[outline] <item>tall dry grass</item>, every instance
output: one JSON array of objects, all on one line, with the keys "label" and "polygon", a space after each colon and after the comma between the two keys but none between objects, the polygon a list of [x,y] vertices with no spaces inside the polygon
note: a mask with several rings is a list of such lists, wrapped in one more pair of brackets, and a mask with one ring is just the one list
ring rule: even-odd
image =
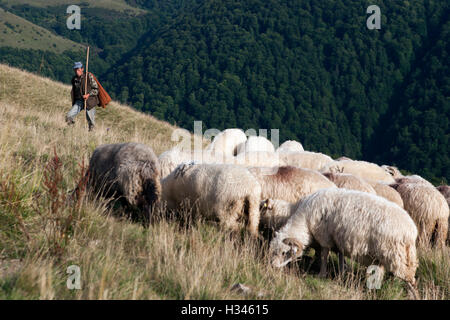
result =
[{"label": "tall dry grass", "polygon": [[[152,147],[158,154],[174,145],[170,138],[172,132],[176,127],[137,112],[128,107],[114,103],[97,113],[97,130],[88,134],[81,114],[74,127],[67,127],[63,118],[70,106],[69,87],[19,70],[0,65],[0,299],[257,299],[261,290],[264,299],[408,299],[406,288],[401,281],[387,275],[380,290],[367,290],[365,268],[349,263],[353,268],[346,276],[339,276],[333,270],[337,265],[337,259],[333,254],[328,265],[332,271],[327,279],[317,278],[317,259],[310,253],[298,263],[284,270],[273,269],[267,261],[267,248],[246,235],[231,234],[206,221],[190,221],[188,211],[182,213],[188,222],[184,224],[173,217],[160,217],[146,229],[119,214],[123,208],[111,207],[87,194],[76,203],[68,201],[66,194],[82,181],[83,163],[87,163],[92,152],[98,144],[131,141],[142,142]],[[426,299],[448,299],[450,284],[450,249],[419,250],[420,265],[417,274],[421,296]],[[78,265],[81,271],[81,290],[68,290],[66,283],[68,278],[67,269],[69,265]],[[230,290],[231,286],[239,282],[258,289],[249,296],[243,296]]]}]

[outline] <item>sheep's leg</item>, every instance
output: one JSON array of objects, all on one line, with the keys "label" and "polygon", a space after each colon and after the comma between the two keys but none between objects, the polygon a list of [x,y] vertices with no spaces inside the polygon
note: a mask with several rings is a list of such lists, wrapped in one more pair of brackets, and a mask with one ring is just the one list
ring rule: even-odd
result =
[{"label": "sheep's leg", "polygon": [[417,286],[415,281],[406,281],[408,289],[408,292],[411,297],[415,300],[419,300],[420,299],[420,295],[417,289]]},{"label": "sheep's leg", "polygon": [[320,270],[319,277],[323,278],[326,277],[327,273],[327,261],[329,252],[329,248],[323,247],[321,247],[321,265]]},{"label": "sheep's leg", "polygon": [[344,253],[340,251],[338,254],[339,260],[339,272],[341,275],[345,275],[345,258]]}]

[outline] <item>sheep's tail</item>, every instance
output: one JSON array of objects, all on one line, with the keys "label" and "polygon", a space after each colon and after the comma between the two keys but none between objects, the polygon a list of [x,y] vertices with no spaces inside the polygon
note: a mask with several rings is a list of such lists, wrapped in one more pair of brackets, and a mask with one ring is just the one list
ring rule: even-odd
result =
[{"label": "sheep's tail", "polygon": [[251,196],[253,195],[248,195],[245,199],[245,205],[248,209],[248,229],[251,234],[257,237],[258,236],[258,232],[260,217],[259,203],[260,201],[259,197]]},{"label": "sheep's tail", "polygon": [[446,217],[442,217],[437,220],[436,224],[435,233],[435,240],[434,242],[436,246],[444,247],[446,242],[448,231],[448,218]]}]

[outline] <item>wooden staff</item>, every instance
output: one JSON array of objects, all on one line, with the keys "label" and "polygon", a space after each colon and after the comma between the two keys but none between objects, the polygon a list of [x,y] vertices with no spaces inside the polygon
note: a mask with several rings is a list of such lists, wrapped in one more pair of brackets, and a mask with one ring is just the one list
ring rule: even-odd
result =
[{"label": "wooden staff", "polygon": [[[86,69],[85,80],[85,96],[87,93],[87,89],[88,77],[88,73],[89,55],[89,45],[87,48]],[[88,117],[87,112],[87,99],[84,99],[84,107],[86,119],[85,125],[85,129],[88,121],[87,118]]]}]

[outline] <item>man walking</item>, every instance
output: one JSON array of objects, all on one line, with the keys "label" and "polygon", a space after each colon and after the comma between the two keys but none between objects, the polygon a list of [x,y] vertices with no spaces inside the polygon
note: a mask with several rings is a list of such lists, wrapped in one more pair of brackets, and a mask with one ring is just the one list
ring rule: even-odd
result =
[{"label": "man walking", "polygon": [[81,62],[75,62],[73,67],[75,74],[72,79],[72,89],[71,93],[72,101],[72,107],[66,116],[66,121],[68,125],[72,125],[75,123],[74,119],[84,108],[84,100],[86,100],[86,115],[89,126],[89,131],[93,131],[95,124],[95,106],[99,105],[98,92],[98,85],[91,73],[88,73],[87,89],[85,93],[85,85],[86,75],[83,66]]}]

